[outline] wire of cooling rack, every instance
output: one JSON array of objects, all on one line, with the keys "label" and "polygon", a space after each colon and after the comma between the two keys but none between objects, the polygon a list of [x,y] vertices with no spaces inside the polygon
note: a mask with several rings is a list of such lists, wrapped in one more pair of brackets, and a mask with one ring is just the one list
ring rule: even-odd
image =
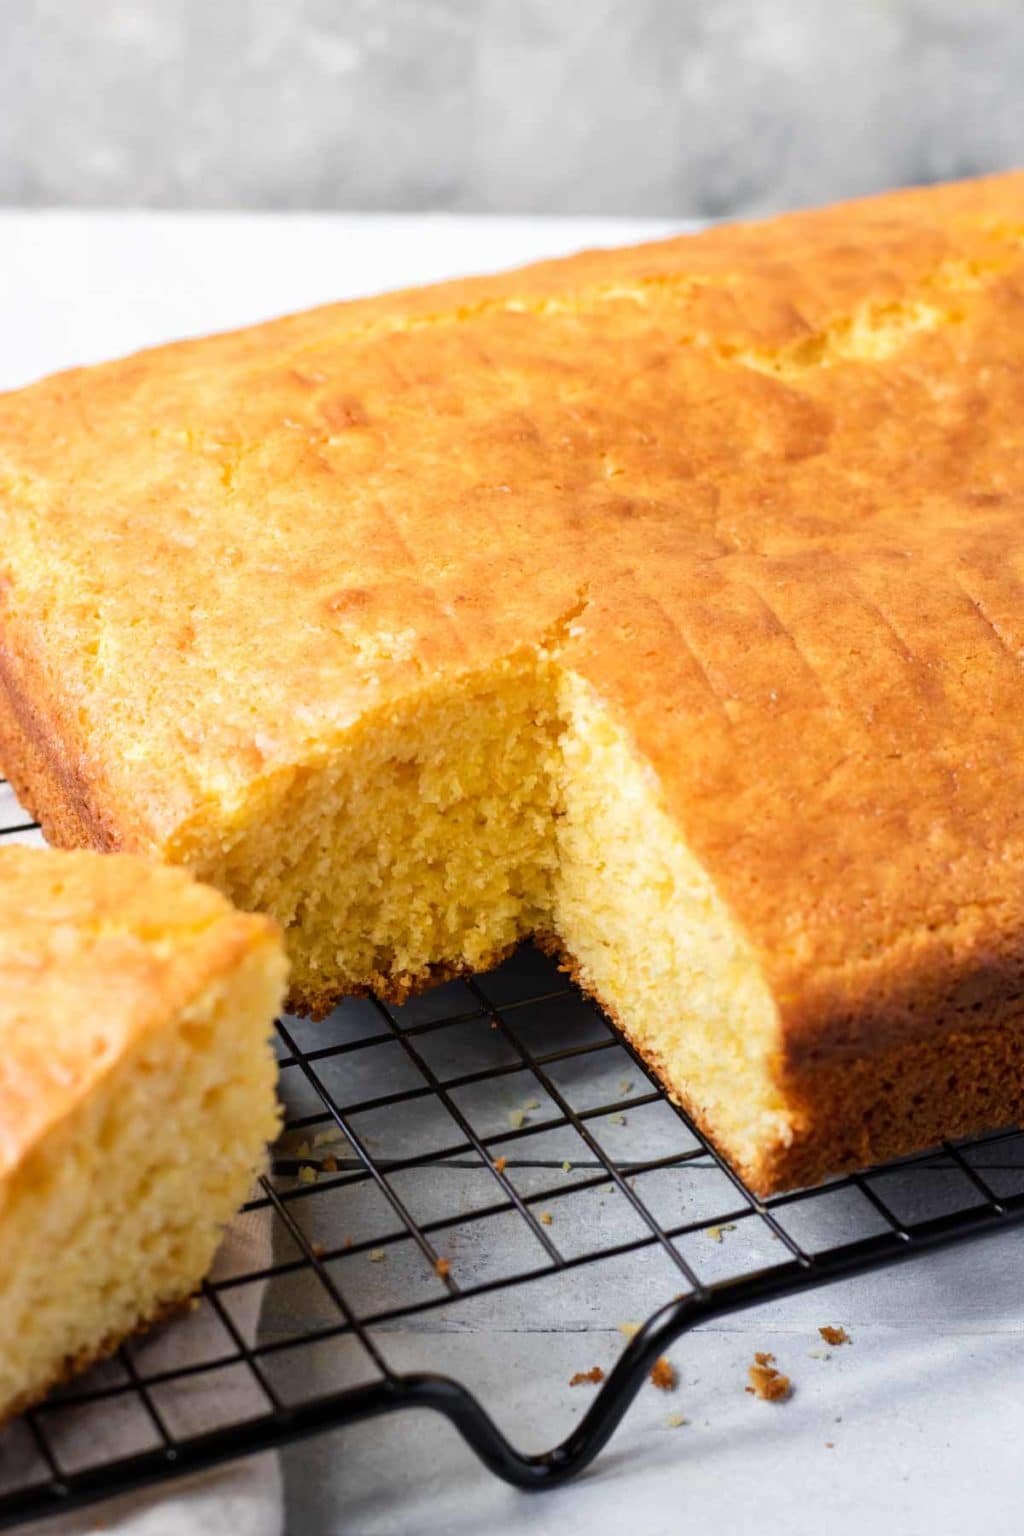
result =
[{"label": "wire of cooling rack", "polygon": [[[276,1027],[285,1126],[270,1167],[232,1231],[192,1313],[136,1342],[14,1423],[0,1439],[0,1526],[78,1506],[384,1413],[425,1406],[445,1415],[492,1472],[521,1488],[547,1488],[580,1472],[605,1445],[659,1357],[695,1323],[902,1260],[1024,1218],[1024,1136],[1014,1128],[764,1201],[754,1196],[670,1101],[622,1036],[540,954],[527,948],[493,973],[450,985],[400,1008],[352,999],[319,1025],[285,1018]],[[561,1444],[540,1455],[524,1455],[509,1442],[467,1384],[433,1372],[398,1370],[388,1361],[393,1329],[411,1319],[501,1293],[584,1271],[600,1287],[603,1263],[648,1251],[660,1256],[672,1290],[629,1342],[578,1424]],[[31,842],[39,836],[5,786],[0,788],[0,838]]]}]

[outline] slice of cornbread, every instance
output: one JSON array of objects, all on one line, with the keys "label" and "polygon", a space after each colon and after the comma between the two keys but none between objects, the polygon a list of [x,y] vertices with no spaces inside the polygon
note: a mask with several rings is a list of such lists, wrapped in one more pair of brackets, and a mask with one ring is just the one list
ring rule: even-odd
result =
[{"label": "slice of cornbread", "polygon": [[268,1028],[284,989],[286,961],[274,923],[234,912],[221,894],[197,884],[186,873],[132,857],[0,849],[0,1410],[4,1418],[191,1294],[212,1261],[223,1225],[245,1198],[278,1123]]},{"label": "slice of cornbread", "polygon": [[318,1013],[349,989],[395,995],[498,957],[528,932],[555,946],[754,1186],[765,1191],[1018,1116],[1024,1106],[1024,448],[1024,174],[909,193],[327,309],[61,376],[0,400],[0,758],[52,841],[150,852],[187,866],[247,908],[270,911],[287,931],[294,1005]]}]

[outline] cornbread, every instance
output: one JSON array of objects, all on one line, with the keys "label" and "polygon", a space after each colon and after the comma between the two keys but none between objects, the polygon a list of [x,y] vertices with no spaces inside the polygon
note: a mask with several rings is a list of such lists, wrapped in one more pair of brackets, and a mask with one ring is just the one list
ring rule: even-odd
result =
[{"label": "cornbread", "polygon": [[766,1401],[787,1401],[792,1395],[792,1380],[778,1370],[774,1363],[775,1355],[765,1352],[756,1352],[754,1363],[748,1367],[748,1383],[746,1392]]},{"label": "cornbread", "polygon": [[765,1192],[1019,1117],[1024,1103],[1024,755],[1024,174],[913,192],[324,309],[62,375],[0,400],[0,759],[53,842],[151,853],[183,866],[286,929],[294,1007],[321,1014],[346,992],[371,989],[397,999],[430,981],[491,964],[529,933],[556,950],[755,1189]]},{"label": "cornbread", "polygon": [[285,984],[282,946],[269,920],[235,913],[220,894],[196,884],[185,873],[127,856],[104,858],[85,852],[55,853],[12,847],[0,851],[0,1298],[0,1417],[8,1416],[192,1293],[212,1260],[222,1227],[245,1197],[276,1124],[273,1059],[266,1036]]}]

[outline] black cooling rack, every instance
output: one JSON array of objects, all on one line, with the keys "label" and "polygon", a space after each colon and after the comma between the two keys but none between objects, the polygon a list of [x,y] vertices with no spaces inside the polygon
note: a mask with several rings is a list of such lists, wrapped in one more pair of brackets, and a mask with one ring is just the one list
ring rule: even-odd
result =
[{"label": "black cooling rack", "polygon": [[[766,1201],[753,1196],[662,1091],[614,1028],[537,952],[527,947],[500,969],[394,1008],[353,999],[320,1024],[285,1018],[277,1027],[286,1124],[269,1173],[236,1223],[193,1311],[135,1343],[19,1420],[0,1437],[0,1525],[63,1510],[383,1413],[426,1406],[444,1414],[493,1473],[522,1488],[550,1487],[582,1470],[607,1442],[657,1358],[696,1322],[917,1255],[1024,1217],[1024,1135],[1013,1128]],[[402,1372],[388,1362],[389,1330],[419,1314],[554,1277],[565,1285],[601,1284],[601,1261],[635,1254],[657,1248],[673,1276],[665,1304],[634,1334],[569,1438],[543,1455],[522,1455],[501,1433],[468,1386],[442,1375]],[[0,790],[0,836],[33,842],[39,835],[5,787]]]}]

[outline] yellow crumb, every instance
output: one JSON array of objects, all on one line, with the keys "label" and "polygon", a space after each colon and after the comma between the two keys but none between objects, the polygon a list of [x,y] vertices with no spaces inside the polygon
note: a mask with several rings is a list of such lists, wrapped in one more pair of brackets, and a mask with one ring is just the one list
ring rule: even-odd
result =
[{"label": "yellow crumb", "polygon": [[573,1387],[585,1384],[600,1384],[604,1379],[604,1372],[600,1366],[594,1366],[588,1371],[575,1373],[568,1384]]},{"label": "yellow crumb", "polygon": [[677,1373],[667,1358],[663,1356],[656,1361],[650,1372],[650,1382],[658,1389],[667,1392],[674,1391],[678,1384]]},{"label": "yellow crumb", "polygon": [[757,1352],[755,1356],[755,1362],[748,1369],[749,1384],[746,1391],[766,1401],[784,1401],[792,1395],[792,1386],[790,1378],[779,1371],[774,1364],[775,1356],[767,1352]]}]

